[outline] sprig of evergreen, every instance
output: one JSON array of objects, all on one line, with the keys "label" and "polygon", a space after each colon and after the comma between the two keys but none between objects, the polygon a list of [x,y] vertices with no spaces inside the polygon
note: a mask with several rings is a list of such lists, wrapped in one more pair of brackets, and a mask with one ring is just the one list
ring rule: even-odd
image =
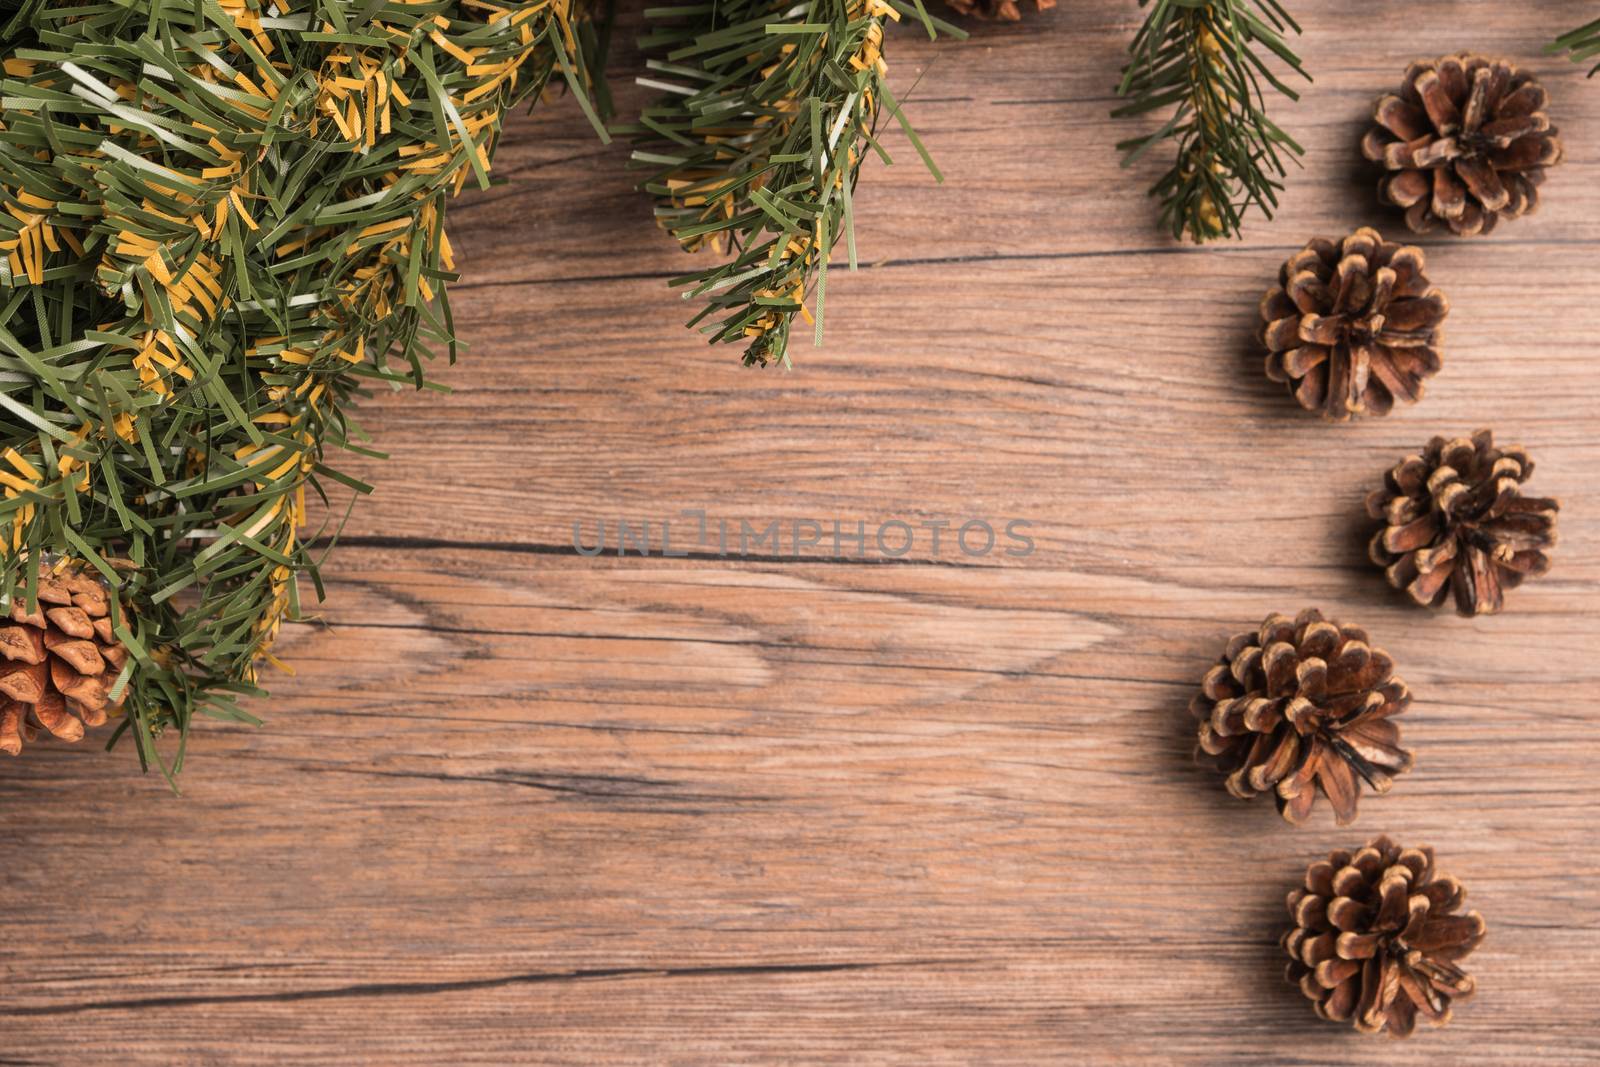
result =
[{"label": "sprig of evergreen", "polygon": [[1276,0],[1155,0],[1131,44],[1118,94],[1129,101],[1112,112],[1117,118],[1172,111],[1159,130],[1118,143],[1127,167],[1161,142],[1176,142],[1174,164],[1152,186],[1149,193],[1161,201],[1161,224],[1176,238],[1186,235],[1196,243],[1240,235],[1242,217],[1253,205],[1270,219],[1286,173],[1285,157],[1299,157],[1304,150],[1267,116],[1263,83],[1293,101],[1299,95],[1275,74],[1262,54],[1263,48],[1309,82],[1310,78],[1283,36],[1300,28]]},{"label": "sprig of evergreen", "polygon": [[655,171],[640,186],[656,198],[657,221],[688,251],[709,251],[719,262],[672,280],[706,305],[691,320],[715,343],[743,344],[745,364],[787,363],[791,324],[797,314],[813,322],[820,345],[829,254],[841,236],[846,240],[850,268],[857,266],[852,195],[868,149],[891,162],[875,132],[883,113],[894,116],[936,179],[941,176],[887,86],[882,52],[885,24],[905,14],[922,23],[931,37],[940,31],[964,38],[965,33],[899,0],[724,0],[718,3],[646,10],[659,26],[641,38],[650,74],[639,82],[668,94],[627,129],[638,141],[632,161]]},{"label": "sprig of evergreen", "polygon": [[127,610],[117,634],[132,654],[113,695],[125,693],[125,723],[143,760],[174,774],[184,750],[163,761],[154,739],[174,726],[185,737],[195,713],[254,722],[237,700],[257,693],[256,670],[283,621],[300,616],[303,576],[320,591],[317,560],[302,532],[308,492],[320,495],[333,483],[369,490],[329,464],[338,451],[370,454],[347,409],[366,387],[424,387],[424,366],[438,354],[456,355],[444,285],[454,279],[444,205],[469,179],[485,184],[503,113],[555,80],[568,84],[600,127],[589,98],[594,35],[565,0],[322,0],[292,6],[257,0],[120,4],[21,1],[0,14],[0,108],[0,609],[17,588],[32,603],[41,562],[70,555],[100,572]]},{"label": "sprig of evergreen", "polygon": [[1548,49],[1553,52],[1565,52],[1574,63],[1586,63],[1595,60],[1587,75],[1592,78],[1600,69],[1600,38],[1600,17],[1558,37]]}]

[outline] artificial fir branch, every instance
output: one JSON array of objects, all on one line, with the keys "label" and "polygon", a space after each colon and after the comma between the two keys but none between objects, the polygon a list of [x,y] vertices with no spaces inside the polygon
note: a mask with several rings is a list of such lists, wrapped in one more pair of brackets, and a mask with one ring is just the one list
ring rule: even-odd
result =
[{"label": "artificial fir branch", "polygon": [[669,95],[644,111],[631,131],[639,143],[632,160],[655,171],[641,186],[657,199],[656,219],[688,251],[709,251],[719,262],[672,281],[706,304],[693,318],[714,343],[743,344],[745,364],[788,363],[788,339],[796,314],[814,323],[820,344],[829,252],[843,235],[851,268],[856,266],[852,193],[868,150],[890,162],[875,133],[882,114],[894,115],[936,178],[940,175],[887,87],[882,52],[884,24],[906,13],[934,33],[965,34],[898,0],[725,0],[713,4],[646,10],[660,25],[642,39],[650,73],[639,82]]},{"label": "artificial fir branch", "polygon": [[1600,17],[1556,38],[1549,48],[1551,52],[1566,52],[1574,63],[1586,63],[1596,60],[1587,75],[1592,78],[1600,69],[1600,26]]},{"label": "artificial fir branch", "polygon": [[437,353],[455,354],[443,285],[454,277],[444,222],[445,202],[471,179],[484,184],[504,111],[554,81],[568,83],[599,126],[588,96],[593,37],[568,0],[229,0],[157,4],[20,2],[0,13],[3,112],[0,145],[0,609],[33,595],[41,564],[76,558],[100,573],[127,614],[116,635],[132,655],[115,685],[142,760],[159,762],[153,739],[169,726],[185,732],[195,712],[248,721],[239,705],[283,620],[299,615],[300,577],[318,578],[303,534],[307,497],[334,482],[367,489],[327,464],[339,450],[363,451],[346,408],[369,384],[423,385],[423,366]]},{"label": "artificial fir branch", "polygon": [[1133,40],[1118,93],[1129,101],[1112,113],[1119,118],[1172,110],[1169,119],[1155,132],[1119,143],[1126,167],[1158,143],[1170,140],[1176,143],[1175,163],[1149,190],[1161,203],[1161,222],[1176,238],[1186,235],[1196,243],[1239,235],[1243,214],[1253,205],[1270,218],[1285,174],[1284,156],[1298,157],[1304,150],[1267,116],[1262,82],[1294,101],[1299,95],[1272,72],[1261,50],[1272,53],[1298,75],[1311,79],[1284,40],[1284,32],[1300,29],[1276,0],[1155,0]]}]

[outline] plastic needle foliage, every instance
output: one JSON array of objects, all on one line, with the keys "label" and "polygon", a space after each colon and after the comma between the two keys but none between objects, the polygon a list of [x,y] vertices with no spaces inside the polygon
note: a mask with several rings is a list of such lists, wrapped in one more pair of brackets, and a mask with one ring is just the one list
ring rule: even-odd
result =
[{"label": "plastic needle foliage", "polygon": [[1286,171],[1284,158],[1302,156],[1303,149],[1267,116],[1264,85],[1294,101],[1299,95],[1273,72],[1264,53],[1271,53],[1296,74],[1311,79],[1285,41],[1285,33],[1300,29],[1276,0],[1155,0],[1133,40],[1118,93],[1129,101],[1112,112],[1120,118],[1172,111],[1167,121],[1155,132],[1119,143],[1126,167],[1157,145],[1171,140],[1176,148],[1174,163],[1149,190],[1161,203],[1161,224],[1177,238],[1186,235],[1196,243],[1240,235],[1242,217],[1252,205],[1271,217]]},{"label": "plastic needle foliage", "polygon": [[1574,63],[1588,63],[1594,61],[1588,73],[1591,78],[1600,71],[1600,38],[1600,17],[1558,37],[1551,45],[1549,51],[1567,53]]},{"label": "plastic needle foliage", "polygon": [[632,161],[655,169],[641,187],[656,198],[656,219],[686,249],[716,255],[717,263],[672,281],[706,304],[693,318],[714,343],[743,344],[745,364],[787,363],[791,324],[798,314],[814,324],[820,344],[829,252],[842,235],[852,270],[856,265],[852,192],[868,151],[891,161],[877,137],[878,122],[886,113],[896,118],[936,179],[940,174],[888,88],[882,51],[885,23],[905,15],[918,20],[932,38],[939,30],[961,38],[963,32],[897,0],[726,0],[713,4],[646,10],[659,27],[642,37],[650,74],[639,81],[668,95],[643,111],[631,133],[639,140]]},{"label": "plastic needle foliage", "polygon": [[589,29],[565,0],[187,0],[70,3],[0,2],[0,403],[0,608],[33,611],[40,565],[76,559],[100,574],[124,610],[115,635],[131,654],[114,684],[126,718],[142,759],[175,771],[184,749],[163,760],[153,742],[167,728],[186,732],[195,712],[251,722],[239,705],[283,620],[299,615],[302,576],[317,584],[317,564],[302,533],[307,497],[336,482],[367,489],[328,465],[333,452],[363,450],[347,406],[367,385],[421,386],[426,362],[454,348],[443,284],[452,279],[445,202],[469,180],[484,185],[504,111],[555,80],[569,84],[587,110]]}]

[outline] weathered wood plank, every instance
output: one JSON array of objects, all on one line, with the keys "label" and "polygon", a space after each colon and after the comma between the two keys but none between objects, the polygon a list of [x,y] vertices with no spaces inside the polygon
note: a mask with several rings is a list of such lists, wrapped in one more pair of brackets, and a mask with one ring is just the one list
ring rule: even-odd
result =
[{"label": "weathered wood plank", "polygon": [[[79,819],[25,821],[8,875],[14,898],[35,901],[10,924],[22,945],[45,944],[63,920],[95,931],[84,943],[32,957],[14,989],[10,1029],[40,1036],[86,1025],[113,1051],[156,1054],[179,1039],[226,1059],[235,1033],[271,1030],[286,1055],[348,1056],[353,1035],[377,1062],[493,1061],[515,1050],[577,1060],[778,1059],[789,1053],[1022,1061],[1085,1046],[1111,1057],[1277,1055],[1314,1060],[1330,1035],[1306,1027],[1294,992],[1275,988],[1272,937],[1281,890],[1305,856],[1351,838],[1325,822],[1297,833],[1263,807],[1240,807],[1188,762],[1182,707],[1196,671],[1228,629],[1272,601],[1271,582],[1195,586],[1065,570],[586,561],[454,551],[427,555],[347,551],[331,631],[288,646],[302,673],[264,731],[214,728],[187,779],[188,800],[153,806],[146,783],[126,780],[107,795],[93,754],[56,752],[7,785],[10,802],[46,812],[68,797]],[[1426,1046],[1521,1061],[1525,1026],[1538,1028],[1558,1060],[1596,1052],[1586,1013],[1597,961],[1585,746],[1593,742],[1587,639],[1548,634],[1545,613],[1419,628],[1404,608],[1367,604],[1366,618],[1404,666],[1419,698],[1407,727],[1422,764],[1391,796],[1366,805],[1362,832],[1384,828],[1436,843],[1496,925],[1479,963],[1487,992]],[[1564,666],[1553,683],[1527,662],[1508,670],[1502,649],[1539,645]],[[459,1016],[494,1020],[482,1047]],[[1550,998],[1551,960],[1563,960],[1562,997]]]},{"label": "weathered wood plank", "polygon": [[[392,460],[343,465],[381,487],[356,513],[330,566],[326,626],[292,627],[264,730],[217,725],[197,731],[182,800],[119,754],[44,746],[0,767],[8,833],[0,841],[0,1063],[225,1063],[1326,1062],[1600,1061],[1600,868],[1592,817],[1600,579],[1592,263],[1600,245],[1600,87],[1538,51],[1552,26],[1582,22],[1587,4],[1430,3],[1371,2],[1300,6],[1317,84],[1284,119],[1310,150],[1277,218],[1228,249],[1178,249],[1151,232],[1141,182],[1116,170],[1108,94],[1135,5],[1070,5],[951,49],[897,34],[890,57],[903,86],[927,69],[912,111],[949,178],[935,187],[896,133],[901,181],[870,170],[858,198],[865,271],[830,278],[827,347],[796,346],[797,372],[748,372],[680,328],[687,309],[662,283],[686,261],[657,234],[620,161],[559,103],[512,125],[497,170],[509,183],[458,205],[456,319],[471,348],[443,397],[376,396],[362,418]],[[1469,45],[1524,57],[1546,75],[1570,149],[1541,213],[1483,242],[1427,242],[1435,278],[1453,298],[1446,365],[1422,406],[1374,424],[1332,428],[1307,419],[1261,378],[1249,341],[1255,298],[1304,238],[1382,220],[1352,151],[1366,103],[1412,56]],[[1350,830],[1284,827],[1267,807],[1239,805],[1188,759],[1187,695],[1228,632],[1309,603],[1363,622],[1395,656],[1418,699],[1404,726],[1420,764]],[[1491,923],[1474,963],[1484,993],[1402,1050],[1318,1024],[1277,974],[1281,893],[1314,854],[1382,831],[1435,845]],[[1387,464],[1433,435],[1483,425],[1525,442],[1540,460],[1535,485],[1567,502],[1555,572],[1514,595],[1508,615],[1471,622],[1409,610],[1365,564],[1359,500]],[[1034,555],[972,558],[919,541],[905,562],[694,558],[578,557],[572,522],[675,519],[686,507],[735,522],[1031,519]]]}]

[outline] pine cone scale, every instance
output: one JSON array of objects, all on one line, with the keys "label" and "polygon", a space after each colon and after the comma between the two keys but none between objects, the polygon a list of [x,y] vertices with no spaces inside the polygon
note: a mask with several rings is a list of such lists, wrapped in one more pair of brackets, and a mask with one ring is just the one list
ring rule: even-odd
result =
[{"label": "pine cone scale", "polygon": [[46,662],[33,663],[19,663],[0,665],[0,694],[28,703],[36,702],[44,692],[48,676],[48,668]]},{"label": "pine cone scale", "polygon": [[68,713],[64,696],[59,693],[45,693],[34,703],[33,712],[34,716],[46,730],[59,739],[70,742],[75,742],[83,738],[85,722]]},{"label": "pine cone scale", "polygon": [[1383,719],[1375,719],[1347,728],[1338,739],[1342,754],[1378,794],[1386,793],[1392,786],[1394,777],[1410,768],[1412,758],[1410,753],[1399,745],[1398,729],[1393,723]]},{"label": "pine cone scale", "polygon": [[1353,769],[1348,761],[1342,757],[1336,740],[1329,745],[1334,751],[1323,756],[1317,766],[1317,784],[1329,801],[1338,823],[1343,826],[1354,820],[1358,811],[1359,789]]},{"label": "pine cone scale", "polygon": [[1428,116],[1411,103],[1394,94],[1386,94],[1378,99],[1374,107],[1374,120],[1400,140],[1384,146],[1388,152],[1403,150],[1411,144],[1426,139],[1429,133]]},{"label": "pine cone scale", "polygon": [[56,637],[52,635],[46,637],[45,643],[50,652],[69,665],[71,669],[82,675],[94,675],[104,671],[105,663],[93,641],[70,637]]},{"label": "pine cone scale", "polygon": [[20,596],[13,599],[11,611],[11,621],[37,627],[41,629],[47,625],[47,620],[44,615],[42,598],[37,608],[31,612],[26,609]]},{"label": "pine cone scale", "polygon": [[46,652],[43,633],[31,628],[13,626],[0,629],[0,656],[9,661],[19,661],[25,664],[38,664],[44,662]]},{"label": "pine cone scale", "polygon": [[1463,117],[1451,96],[1460,91],[1460,87],[1446,88],[1444,79],[1436,70],[1425,70],[1413,82],[1414,88],[1421,100],[1425,112],[1433,127],[1442,132],[1461,127]]}]

